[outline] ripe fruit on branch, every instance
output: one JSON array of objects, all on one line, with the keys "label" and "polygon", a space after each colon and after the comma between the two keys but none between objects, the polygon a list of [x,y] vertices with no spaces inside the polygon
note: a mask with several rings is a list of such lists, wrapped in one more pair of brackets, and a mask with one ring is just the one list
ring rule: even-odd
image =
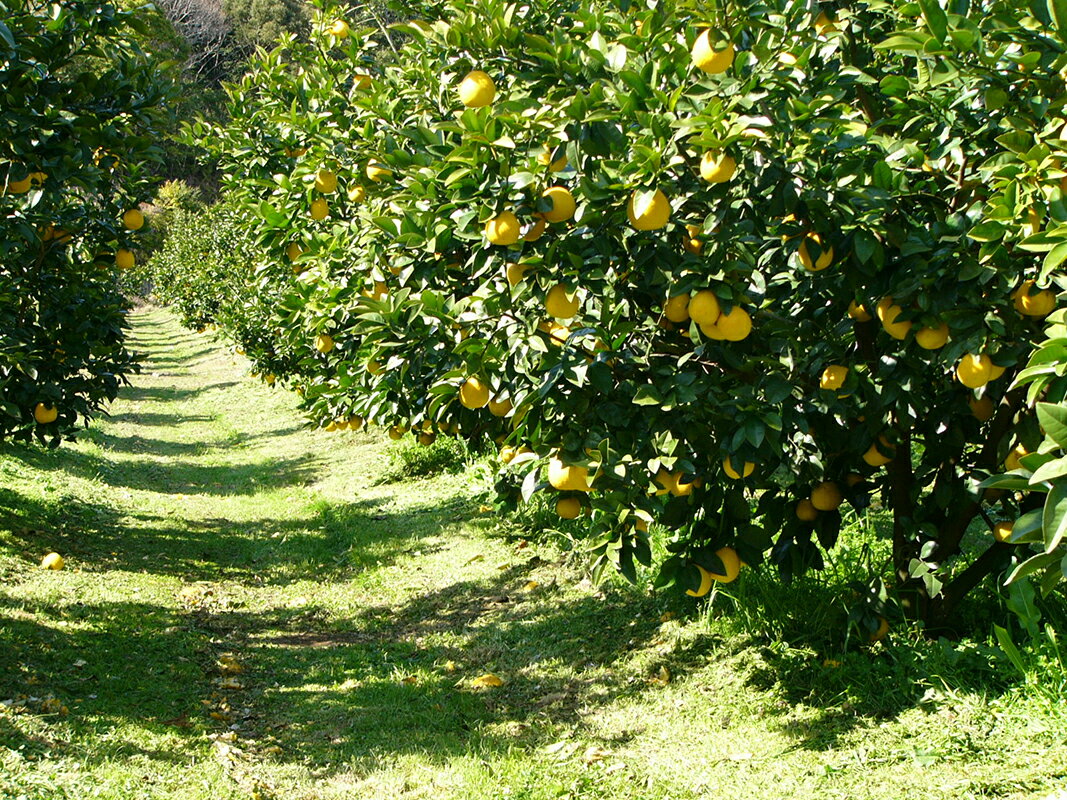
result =
[{"label": "ripe fruit on branch", "polygon": [[712,29],[706,29],[697,38],[691,50],[691,54],[694,65],[704,72],[710,74],[719,74],[727,70],[734,60],[735,49],[733,44],[725,40],[725,36],[716,32],[716,42],[712,41]]},{"label": "ripe fruit on branch", "polygon": [[459,392],[460,401],[463,406],[472,410],[483,408],[488,404],[490,393],[489,387],[482,380],[476,376],[470,376],[462,385]]},{"label": "ripe fruit on branch", "polygon": [[742,470],[740,473],[734,469],[729,456],[724,459],[723,464],[724,472],[732,479],[739,479],[750,476],[753,472],[755,468],[754,462],[744,462]]},{"label": "ripe fruit on branch", "polygon": [[946,344],[949,338],[949,329],[947,324],[941,323],[938,327],[923,328],[916,332],[915,337],[915,341],[923,348],[929,350],[939,349]]},{"label": "ripe fruit on branch", "polygon": [[518,242],[520,237],[520,225],[518,219],[512,211],[504,211],[486,222],[484,232],[487,240],[494,245],[510,246]]},{"label": "ripe fruit on branch", "polygon": [[827,390],[836,390],[842,387],[847,377],[849,371],[848,367],[840,365],[832,365],[825,368],[821,374],[820,379],[820,388]]},{"label": "ripe fruit on branch", "polygon": [[36,422],[43,425],[55,422],[58,416],[58,410],[55,406],[41,402],[37,404],[34,410],[34,417]]},{"label": "ripe fruit on branch", "polygon": [[545,300],[545,307],[548,315],[556,319],[570,319],[576,315],[580,306],[577,293],[569,291],[565,285],[557,284],[548,291]]},{"label": "ripe fruit on branch", "polygon": [[[807,233],[798,250],[798,257],[803,267],[810,271],[820,271],[830,266],[833,260],[834,251],[832,246],[824,246],[819,233]],[[809,249],[809,242],[819,249],[819,256],[813,259]]]},{"label": "ripe fruit on branch", "polygon": [[482,70],[473,70],[466,75],[459,84],[458,91],[460,101],[469,108],[477,108],[486,106],[492,103],[496,95],[496,87],[491,77]]},{"label": "ripe fruit on branch", "polygon": [[988,354],[965,354],[958,363],[956,371],[956,377],[963,385],[973,389],[980,388],[988,383],[992,378],[993,364]]},{"label": "ripe fruit on branch", "polygon": [[720,183],[729,181],[736,172],[736,161],[728,154],[718,151],[708,151],[703,156],[700,163],[700,176],[709,183]]},{"label": "ripe fruit on branch", "polygon": [[820,484],[813,490],[810,499],[812,506],[819,511],[832,511],[837,509],[840,505],[843,499],[840,491],[836,483],[827,481]]},{"label": "ripe fruit on branch", "polygon": [[316,172],[314,183],[314,188],[318,191],[324,194],[330,194],[336,191],[338,182],[336,174],[327,169],[321,169]]},{"label": "ripe fruit on branch", "polygon": [[542,196],[551,201],[552,209],[543,213],[544,218],[549,222],[557,223],[565,221],[574,216],[576,205],[573,195],[568,188],[560,186],[554,186],[545,190]]},{"label": "ripe fruit on branch", "polygon": [[569,491],[588,492],[592,490],[590,481],[588,468],[582,466],[565,464],[560,458],[558,454],[553,454],[549,460],[548,469],[548,479],[551,486],[560,491]]},{"label": "ripe fruit on branch", "polygon": [[556,504],[556,511],[558,516],[563,519],[572,520],[581,515],[582,511],[582,503],[578,498],[572,497],[565,497],[558,500]]},{"label": "ripe fruit on branch", "polygon": [[123,224],[128,230],[135,231],[139,230],[143,227],[145,220],[143,213],[138,209],[130,209],[125,212],[122,217]]},{"label": "ripe fruit on branch", "polygon": [[656,230],[664,227],[670,219],[671,207],[666,195],[662,191],[657,189],[652,195],[635,191],[629,201],[627,211],[628,220],[635,229],[642,231]]}]

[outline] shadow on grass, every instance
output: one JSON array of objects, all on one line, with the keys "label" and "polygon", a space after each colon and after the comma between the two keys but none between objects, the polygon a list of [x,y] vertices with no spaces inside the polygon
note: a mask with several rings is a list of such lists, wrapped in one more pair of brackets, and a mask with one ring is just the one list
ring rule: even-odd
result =
[{"label": "shadow on grass", "polygon": [[[320,458],[309,456],[270,459],[233,464],[206,465],[189,461],[164,461],[148,458],[138,460],[128,459],[118,462],[90,453],[68,449],[57,460],[55,454],[38,450],[28,450],[19,454],[20,461],[39,469],[59,468],[71,475],[87,479],[102,479],[110,486],[168,494],[229,496],[258,494],[262,491],[303,484],[315,476],[321,464]],[[170,443],[158,442],[145,454],[158,453]]]},{"label": "shadow on grass", "polygon": [[[632,598],[587,598],[566,604],[530,596],[521,599],[522,567],[482,582],[459,582],[412,604],[388,611],[380,607],[323,628],[324,609],[313,605],[256,612],[236,609],[185,612],[147,603],[12,602],[0,594],[0,698],[53,696],[72,712],[53,723],[68,731],[56,739],[95,740],[125,723],[185,738],[187,747],[173,746],[173,753],[203,746],[205,731],[225,732],[229,720],[212,721],[202,700],[227,695],[231,708],[243,707],[238,735],[281,744],[279,760],[315,768],[325,774],[349,770],[355,764],[369,771],[391,756],[416,753],[438,762],[473,750],[491,757],[519,744],[541,744],[541,722],[580,726],[587,704],[652,690],[645,680],[604,679],[602,668],[622,668],[632,648],[654,636],[657,626],[647,600],[635,604]],[[248,669],[238,690],[219,689],[215,658],[224,651],[235,652]],[[139,754],[151,758],[172,758],[168,753],[147,752],[129,735],[90,753],[88,761]],[[50,746],[19,729],[0,727],[0,745],[43,754]],[[506,685],[488,692],[470,688],[470,678],[490,669],[504,676]],[[445,630],[455,635],[451,644],[425,644],[425,639]],[[635,614],[646,621],[634,626]]]}]

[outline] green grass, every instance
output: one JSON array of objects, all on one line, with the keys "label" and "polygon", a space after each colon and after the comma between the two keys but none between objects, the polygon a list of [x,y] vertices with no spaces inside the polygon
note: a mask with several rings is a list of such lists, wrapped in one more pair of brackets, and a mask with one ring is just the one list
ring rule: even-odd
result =
[{"label": "green grass", "polygon": [[[485,509],[486,470],[477,464],[431,477],[411,476],[427,466],[375,433],[320,433],[302,429],[291,396],[245,379],[242,366],[205,336],[183,332],[167,313],[150,310],[136,317],[135,344],[148,354],[145,371],[114,406],[112,416],[57,452],[0,447],[0,797],[54,798],[387,798],[696,800],[700,798],[1040,798],[1067,787],[1067,705],[1063,670],[1050,649],[1030,655],[1026,680],[989,642],[928,641],[898,625],[887,642],[868,649],[826,632],[839,625],[841,582],[868,568],[878,532],[856,532],[827,575],[785,589],[751,569],[708,606],[616,582],[591,587],[567,550],[519,538],[521,531]],[[48,573],[35,565],[51,549],[68,558],[66,570]],[[476,688],[472,680],[491,671],[505,682],[498,688]],[[1062,605],[1046,610],[1062,630]]]}]

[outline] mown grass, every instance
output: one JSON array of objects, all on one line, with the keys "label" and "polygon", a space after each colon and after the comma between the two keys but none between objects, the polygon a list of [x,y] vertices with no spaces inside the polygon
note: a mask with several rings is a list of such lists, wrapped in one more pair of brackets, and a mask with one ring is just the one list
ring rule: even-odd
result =
[{"label": "mown grass", "polygon": [[[137,316],[136,343],[149,354],[145,372],[114,406],[114,415],[59,452],[0,448],[0,796],[39,798],[486,798],[892,798],[1042,798],[1067,786],[1067,708],[1063,669],[1050,646],[1029,655],[1024,678],[991,643],[988,623],[1010,619],[991,597],[974,605],[978,641],[930,641],[897,622],[887,642],[868,648],[845,636],[846,582],[877,567],[879,533],[856,525],[825,575],[787,588],[754,569],[704,605],[616,581],[590,586],[562,537],[521,538],[555,525],[547,513],[530,514],[523,529],[496,517],[485,504],[486,471],[464,455],[407,456],[374,434],[327,434],[301,430],[291,397],[245,379],[240,364],[205,337],[181,331],[165,312],[149,311]],[[69,559],[63,572],[41,571],[35,563],[53,548]],[[473,681],[489,672],[501,678],[500,687],[477,688]],[[1045,615],[1063,630],[1062,605],[1052,603]],[[421,478],[411,472],[460,468]]]}]

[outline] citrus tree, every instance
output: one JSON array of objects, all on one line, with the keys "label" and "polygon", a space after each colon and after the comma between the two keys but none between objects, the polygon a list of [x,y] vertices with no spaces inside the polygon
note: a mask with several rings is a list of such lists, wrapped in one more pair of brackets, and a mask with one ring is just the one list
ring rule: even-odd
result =
[{"label": "citrus tree", "polygon": [[[330,427],[373,421],[426,443],[443,434],[494,440],[501,446],[499,490],[506,503],[552,491],[560,517],[588,516],[584,529],[596,570],[612,566],[629,576],[651,560],[650,521],[669,531],[657,582],[701,595],[748,564],[770,561],[786,579],[820,566],[840,534],[843,510],[878,504],[892,517],[892,582],[906,610],[935,624],[947,623],[965,593],[1019,554],[992,537],[989,527],[1026,511],[1031,499],[984,493],[979,482],[1039,435],[1037,421],[1011,383],[1057,303],[1057,229],[1064,221],[1063,55],[1053,12],[1004,2],[971,3],[946,12],[936,1],[818,6],[795,0],[731,0],[712,10],[680,2],[649,5],[450,0],[388,34],[351,30],[338,10],[323,6],[309,43],[286,39],[229,90],[231,120],[192,129],[218,157],[231,200],[243,204],[261,248],[255,270],[272,292],[245,291],[249,313],[273,315],[245,349],[300,392],[313,419]],[[860,620],[877,637],[882,622],[871,612]]]},{"label": "citrus tree", "polygon": [[116,289],[116,270],[134,265],[134,235],[145,223],[137,203],[150,195],[144,166],[156,157],[153,127],[163,93],[158,75],[136,44],[134,17],[105,4],[60,4],[45,6],[23,0],[0,0],[0,330],[0,437],[57,443],[114,397],[135,361],[123,342],[127,302]]}]

